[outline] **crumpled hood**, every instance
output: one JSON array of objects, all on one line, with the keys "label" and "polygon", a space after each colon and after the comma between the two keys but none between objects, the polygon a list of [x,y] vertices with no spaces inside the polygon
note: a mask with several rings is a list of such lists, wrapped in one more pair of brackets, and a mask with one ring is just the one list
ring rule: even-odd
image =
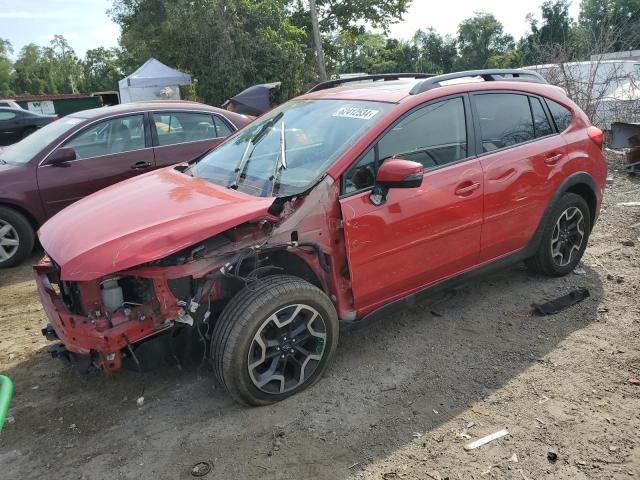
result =
[{"label": "crumpled hood", "polygon": [[61,279],[66,280],[84,281],[94,279],[147,262],[160,259],[245,222],[265,215],[274,198],[256,197],[222,187],[181,173],[171,167],[126,180],[87,197],[69,206],[46,222],[39,230],[39,239],[46,252],[61,268]]}]

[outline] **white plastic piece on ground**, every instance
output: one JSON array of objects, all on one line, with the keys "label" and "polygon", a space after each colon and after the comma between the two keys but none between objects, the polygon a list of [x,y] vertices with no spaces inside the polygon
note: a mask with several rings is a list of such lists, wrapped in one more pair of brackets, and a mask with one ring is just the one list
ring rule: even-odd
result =
[{"label": "white plastic piece on ground", "polygon": [[470,450],[475,449],[492,441],[505,436],[509,434],[506,428],[486,436],[464,445],[464,450]]}]

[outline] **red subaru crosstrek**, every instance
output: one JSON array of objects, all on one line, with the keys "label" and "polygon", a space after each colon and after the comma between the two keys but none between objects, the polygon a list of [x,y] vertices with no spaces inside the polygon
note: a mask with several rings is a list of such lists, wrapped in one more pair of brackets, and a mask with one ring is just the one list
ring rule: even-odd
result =
[{"label": "red subaru crosstrek", "polygon": [[548,85],[537,73],[517,70],[469,71],[423,79],[418,75],[386,75],[327,82],[269,112],[199,160],[151,172],[107,188],[68,207],[45,224],[38,235],[47,255],[34,269],[41,298],[50,321],[46,337],[60,340],[52,354],[111,372],[127,364],[140,368],[155,359],[180,357],[189,337],[195,338],[212,364],[218,379],[238,402],[261,406],[290,396],[319,380],[337,346],[339,322],[362,319],[431,289],[508,262],[523,260],[534,270],[555,277],[571,272],[581,258],[601,205],[607,169],[602,153],[602,134],[560,88]]}]

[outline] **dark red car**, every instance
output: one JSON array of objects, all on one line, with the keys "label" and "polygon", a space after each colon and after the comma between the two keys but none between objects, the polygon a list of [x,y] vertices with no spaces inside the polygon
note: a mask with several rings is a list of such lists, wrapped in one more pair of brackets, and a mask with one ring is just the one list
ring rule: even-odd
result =
[{"label": "dark red car", "polygon": [[18,265],[32,250],[37,229],[44,221],[73,202],[107,186],[150,170],[195,159],[217,144],[226,136],[249,123],[252,118],[194,102],[170,101],[134,103],[77,112],[54,122],[36,131],[18,143],[0,149],[0,268]]},{"label": "dark red car", "polygon": [[184,350],[184,337],[194,337],[211,361],[218,379],[235,399],[251,405],[268,405],[317,382],[337,347],[338,323],[358,320],[401,304],[423,292],[520,259],[535,271],[554,276],[569,274],[580,260],[601,205],[607,169],[601,150],[602,134],[560,88],[549,86],[535,72],[501,70],[466,72],[430,78],[405,78],[401,75],[377,76],[367,83],[330,82],[267,113],[196,162],[158,170],[118,184],[77,202],[46,223],[39,232],[47,256],[33,269],[41,298],[51,324],[43,333],[62,342],[53,348],[56,355],[114,372],[126,363],[141,368],[165,346],[176,356]]}]

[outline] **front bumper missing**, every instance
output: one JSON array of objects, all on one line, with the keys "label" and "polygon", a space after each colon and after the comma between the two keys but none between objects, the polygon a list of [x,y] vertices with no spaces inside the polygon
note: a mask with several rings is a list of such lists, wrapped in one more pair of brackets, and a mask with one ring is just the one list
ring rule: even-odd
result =
[{"label": "front bumper missing", "polygon": [[51,352],[53,356],[74,361],[78,360],[83,364],[87,358],[92,363],[108,372],[120,369],[122,365],[122,352],[127,346],[157,333],[167,328],[170,324],[158,326],[151,315],[145,316],[143,320],[134,320],[112,325],[110,319],[102,315],[86,316],[70,312],[53,286],[51,281],[56,275],[55,269],[51,262],[46,258],[33,267],[33,273],[44,310],[50,323],[42,332],[50,340],[60,340],[64,346],[62,350],[55,347]]}]

